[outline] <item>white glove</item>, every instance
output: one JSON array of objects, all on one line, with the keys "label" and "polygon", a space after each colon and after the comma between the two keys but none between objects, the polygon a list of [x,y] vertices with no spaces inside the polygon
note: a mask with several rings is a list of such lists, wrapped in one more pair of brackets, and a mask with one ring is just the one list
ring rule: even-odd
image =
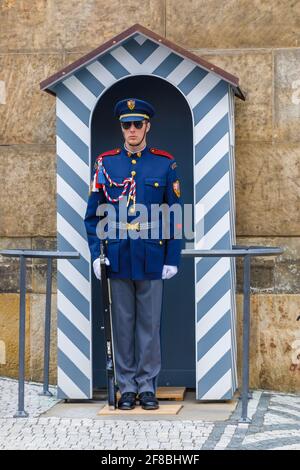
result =
[{"label": "white glove", "polygon": [[[99,257],[95,259],[93,263],[93,269],[96,277],[100,280],[101,278],[100,262],[100,258]],[[110,261],[109,260],[106,256],[105,259],[105,263],[106,265],[110,265]]]},{"label": "white glove", "polygon": [[164,265],[163,268],[162,275],[162,279],[169,279],[175,275],[177,274],[178,268],[175,266],[168,265]]}]

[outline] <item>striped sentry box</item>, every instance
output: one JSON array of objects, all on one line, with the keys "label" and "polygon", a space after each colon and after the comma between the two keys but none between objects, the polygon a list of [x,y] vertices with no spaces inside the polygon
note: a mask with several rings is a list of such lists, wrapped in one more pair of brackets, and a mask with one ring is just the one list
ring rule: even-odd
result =
[{"label": "striped sentry box", "polygon": [[[181,91],[190,107],[193,118],[194,132],[194,168],[195,248],[230,248],[235,241],[234,166],[234,87],[220,75],[203,67],[183,54],[140,32],[134,32],[103,52],[47,86],[46,90],[56,95],[57,163],[57,233],[59,250],[77,250],[81,256],[80,260],[59,260],[57,285],[58,307],[58,398],[82,399],[92,397],[91,260],[83,221],[86,208],[90,178],[90,125],[94,109],[100,97],[117,81],[133,75],[151,75],[162,78]],[[235,283],[235,266],[232,258],[197,258],[195,262],[196,396],[197,400],[231,399],[236,389]]]}]

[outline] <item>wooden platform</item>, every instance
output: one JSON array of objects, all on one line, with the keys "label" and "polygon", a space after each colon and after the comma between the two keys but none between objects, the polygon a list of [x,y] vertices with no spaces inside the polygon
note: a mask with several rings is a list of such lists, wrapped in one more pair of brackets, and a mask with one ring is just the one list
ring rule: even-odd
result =
[{"label": "wooden platform", "polygon": [[[158,387],[157,391],[156,392],[156,397],[160,400],[168,400],[183,401],[186,389],[185,387]],[[121,398],[120,397],[120,393],[118,391],[117,393],[117,399]]]},{"label": "wooden platform", "polygon": [[[180,410],[183,406],[182,404],[160,404],[159,408],[155,410],[144,410],[139,404],[138,398],[137,400],[137,404],[135,408],[131,410],[122,410],[118,409],[112,410],[109,409],[108,405],[106,405],[96,414],[101,415],[139,415],[143,414],[150,415],[148,414],[159,415],[174,415],[178,414]],[[185,387],[158,387],[156,393],[156,397],[160,400],[168,400],[183,401],[186,389]],[[117,392],[117,399],[119,400],[120,396],[120,392]]]},{"label": "wooden platform", "polygon": [[112,410],[109,409],[108,405],[105,405],[96,415],[108,415],[112,416],[121,415],[126,415],[130,416],[135,415],[174,415],[178,414],[183,405],[179,404],[161,404],[158,409],[154,410],[144,410],[141,406],[137,406],[131,410],[122,410],[118,409]]},{"label": "wooden platform", "polygon": [[164,400],[168,400],[183,401],[186,389],[185,387],[158,387],[156,395],[158,399]]}]

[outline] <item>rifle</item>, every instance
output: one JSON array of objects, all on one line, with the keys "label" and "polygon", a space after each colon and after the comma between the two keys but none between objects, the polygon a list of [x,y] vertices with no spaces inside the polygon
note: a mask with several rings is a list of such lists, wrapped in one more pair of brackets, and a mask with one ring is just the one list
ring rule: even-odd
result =
[{"label": "rifle", "polygon": [[108,398],[108,403],[109,409],[116,409],[116,397],[115,372],[113,342],[112,319],[111,304],[112,306],[111,296],[111,292],[109,278],[107,278],[104,249],[103,248],[103,243],[101,243],[100,254],[101,283],[102,291],[103,316],[104,318],[104,333],[105,341],[106,363]]}]

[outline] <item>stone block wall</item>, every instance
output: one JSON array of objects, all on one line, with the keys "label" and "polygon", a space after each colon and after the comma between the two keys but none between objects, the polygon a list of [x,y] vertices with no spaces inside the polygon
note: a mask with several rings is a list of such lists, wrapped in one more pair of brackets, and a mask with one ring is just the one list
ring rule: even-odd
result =
[{"label": "stone block wall", "polygon": [[[1,188],[0,209],[0,248],[56,248],[55,98],[39,90],[39,82],[115,35],[137,22],[238,76],[247,97],[246,103],[236,99],[236,213],[238,242],[248,244],[282,245],[286,252],[278,258],[255,259],[252,266],[252,293],[251,386],[286,391],[300,391],[300,319],[300,279],[299,275],[300,253],[300,46],[299,39],[300,3],[283,0],[190,0],[181,3],[176,0],[113,0],[109,2],[102,0],[1,0],[0,5],[0,175]],[[0,375],[17,376],[18,269],[16,260],[1,257],[0,262]],[[27,377],[39,381],[42,377],[42,344],[46,265],[40,261],[27,262],[27,342],[26,365]],[[51,381],[55,384],[55,282],[54,278],[51,371]],[[242,295],[238,294],[238,329],[240,338]],[[239,292],[241,292],[241,264],[237,266]]]}]

